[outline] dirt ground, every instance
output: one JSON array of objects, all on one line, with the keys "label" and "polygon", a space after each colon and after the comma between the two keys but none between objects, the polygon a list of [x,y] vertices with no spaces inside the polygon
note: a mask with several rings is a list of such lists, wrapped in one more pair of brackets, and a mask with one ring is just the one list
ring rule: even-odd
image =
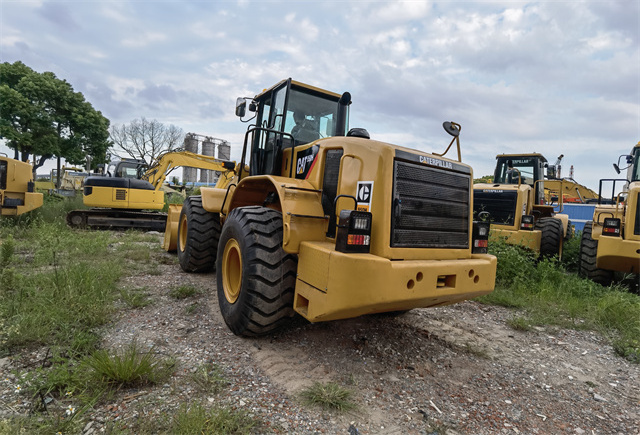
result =
[{"label": "dirt ground", "polygon": [[[88,412],[83,434],[101,433],[113,421],[132,426],[138,418],[171,413],[183,403],[222,403],[249,413],[263,422],[256,433],[401,434],[636,434],[640,433],[640,368],[615,355],[607,340],[592,332],[542,328],[524,332],[511,329],[506,322],[518,313],[510,310],[469,301],[448,307],[414,310],[398,316],[380,315],[314,324],[295,318],[290,327],[266,338],[248,339],[234,336],[226,327],[218,309],[214,273],[186,274],[170,259],[165,257],[159,275],[141,275],[124,279],[123,288],[144,290],[152,304],[140,309],[122,311],[118,319],[105,331],[105,346],[117,349],[134,340],[178,359],[178,369],[169,383],[133,391],[124,391],[111,402]],[[346,413],[330,412],[301,404],[300,391],[316,382],[333,381],[351,390],[358,407]],[[230,385],[216,395],[199,392],[191,383],[189,374],[208,362],[221,366]],[[199,295],[180,300],[168,296],[171,290],[186,283],[199,289]],[[15,368],[43,355],[30,354],[4,362],[4,369]],[[14,410],[20,410],[19,400],[6,387],[1,400]]]}]

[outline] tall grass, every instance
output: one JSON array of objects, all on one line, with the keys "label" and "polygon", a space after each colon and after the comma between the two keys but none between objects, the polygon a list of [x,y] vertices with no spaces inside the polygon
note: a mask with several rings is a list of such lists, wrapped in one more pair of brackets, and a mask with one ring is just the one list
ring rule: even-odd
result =
[{"label": "tall grass", "polygon": [[499,258],[495,292],[478,299],[483,302],[522,309],[526,314],[518,319],[519,329],[525,329],[524,318],[533,325],[554,325],[571,328],[597,330],[610,338],[617,353],[633,362],[640,363],[640,297],[619,286],[604,287],[567,271],[566,265],[553,260],[534,261],[532,254],[518,247],[501,242],[491,244],[490,251]]}]

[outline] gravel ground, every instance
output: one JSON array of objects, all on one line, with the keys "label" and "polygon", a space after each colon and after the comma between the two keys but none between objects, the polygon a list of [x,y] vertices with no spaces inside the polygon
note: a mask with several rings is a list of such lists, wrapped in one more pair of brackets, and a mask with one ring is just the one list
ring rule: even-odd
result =
[{"label": "gravel ground", "polygon": [[[171,258],[163,258],[159,266],[160,274],[127,277],[121,285],[129,289],[145,287],[152,304],[140,309],[124,309],[105,331],[104,347],[115,349],[125,347],[135,340],[179,361],[171,380],[160,386],[119,392],[113,399],[87,412],[83,435],[103,433],[108,421],[133,422],[142,416],[167,415],[186,403],[223,404],[246,411],[264,422],[257,433],[398,434],[640,434],[640,367],[617,357],[604,338],[591,332],[544,328],[524,332],[512,330],[506,323],[516,312],[471,301],[434,309],[417,309],[396,317],[381,315],[311,325],[297,318],[288,329],[263,339],[245,339],[234,336],[225,326],[216,303],[215,274],[185,274]],[[0,386],[0,417],[27,412],[31,404],[15,388],[17,381],[10,373],[41,363],[47,355],[41,350],[0,359],[0,372],[5,380]],[[334,381],[352,390],[359,407],[347,413],[330,412],[302,405],[299,392],[316,381]],[[229,384],[217,394],[201,393],[193,383],[191,374],[204,364],[213,363],[221,367]],[[168,295],[171,290],[187,283],[202,291],[198,295],[177,301]],[[170,256],[164,252],[153,255]]]}]

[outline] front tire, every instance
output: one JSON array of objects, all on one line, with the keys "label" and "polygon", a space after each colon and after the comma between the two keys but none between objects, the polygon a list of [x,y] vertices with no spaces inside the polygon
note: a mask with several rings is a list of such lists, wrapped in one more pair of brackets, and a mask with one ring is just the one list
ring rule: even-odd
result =
[{"label": "front tire", "polygon": [[613,272],[608,270],[602,269],[596,267],[598,241],[592,238],[592,230],[593,222],[592,221],[585,223],[581,238],[579,252],[579,262],[578,269],[579,275],[587,278],[595,282],[604,286],[608,286],[611,284],[613,277]]},{"label": "front tire", "polygon": [[201,196],[192,196],[185,199],[180,215],[178,227],[177,253],[180,265],[184,272],[211,272],[215,266],[218,243],[220,235],[220,221],[219,214],[206,211],[202,206]]},{"label": "front tire", "polygon": [[545,217],[538,220],[535,225],[535,229],[540,230],[542,234],[541,234],[540,257],[543,258],[551,258],[555,256],[561,260],[564,237],[564,232],[562,222],[558,219],[549,217]]},{"label": "front tire", "polygon": [[282,247],[283,227],[281,213],[265,207],[253,206],[233,209],[228,215],[223,226],[216,260],[218,299],[221,313],[226,324],[234,334],[241,336],[257,336],[266,334],[284,325],[294,316],[293,303],[297,265],[297,256],[285,252]]}]

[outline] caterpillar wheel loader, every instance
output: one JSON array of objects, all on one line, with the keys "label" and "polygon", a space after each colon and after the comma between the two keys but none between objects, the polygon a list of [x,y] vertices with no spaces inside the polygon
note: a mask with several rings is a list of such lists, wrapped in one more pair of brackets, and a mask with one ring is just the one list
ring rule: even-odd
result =
[{"label": "caterpillar wheel loader", "polygon": [[[507,243],[522,246],[538,253],[540,257],[561,257],[564,241],[572,236],[572,227],[566,214],[555,213],[554,206],[545,204],[544,195],[544,169],[547,162],[545,157],[537,153],[529,154],[501,154],[496,157],[497,162],[492,183],[479,183],[474,185],[474,210],[476,214],[489,213],[491,224],[491,239],[504,239]],[[562,195],[559,199],[562,208]]]},{"label": "caterpillar wheel loader", "polygon": [[94,208],[86,210],[75,210],[67,213],[67,224],[72,227],[88,227],[98,229],[120,229],[135,228],[159,231],[164,231],[168,214],[157,212],[165,207],[164,194],[161,188],[167,175],[175,168],[185,166],[222,172],[217,182],[219,186],[225,186],[232,177],[235,169],[235,162],[220,160],[212,157],[181,150],[177,150],[161,154],[152,165],[148,166],[144,160],[126,159],[110,163],[104,176],[92,176],[85,179],[83,193],[83,204]]},{"label": "caterpillar wheel loader", "polygon": [[[627,176],[623,181],[624,189],[613,198],[613,204],[598,204],[595,209],[592,221],[586,222],[581,238],[579,254],[579,274],[605,286],[611,284],[615,272],[631,274],[635,277],[634,282],[637,290],[640,285],[640,141],[634,147],[629,155],[620,156],[614,168],[620,174],[620,162],[622,158],[626,162]],[[615,190],[617,180],[600,180],[599,195],[602,199],[602,192],[603,182],[612,181]]]},{"label": "caterpillar wheel loader", "polygon": [[35,209],[43,205],[43,194],[35,192],[35,185],[33,179],[33,168],[31,164],[0,155],[0,216],[17,216]]},{"label": "caterpillar wheel loader", "polygon": [[[286,323],[297,313],[312,323],[371,314],[450,304],[492,292],[495,283],[496,257],[487,254],[488,223],[473,222],[472,168],[461,162],[458,124],[448,122],[443,125],[453,138],[444,154],[432,154],[370,139],[367,130],[347,128],[351,94],[339,94],[287,79],[250,98],[238,98],[235,113],[244,122],[253,121],[246,131],[238,181],[225,189],[201,188],[201,198],[185,205],[178,231],[178,254],[192,261],[215,262],[218,301],[224,321],[235,335],[252,336],[267,334]],[[443,157],[455,141],[459,152],[457,161]],[[197,223],[201,230],[188,232]],[[250,171],[241,170],[249,160]],[[245,120],[248,108],[253,117]]]}]

